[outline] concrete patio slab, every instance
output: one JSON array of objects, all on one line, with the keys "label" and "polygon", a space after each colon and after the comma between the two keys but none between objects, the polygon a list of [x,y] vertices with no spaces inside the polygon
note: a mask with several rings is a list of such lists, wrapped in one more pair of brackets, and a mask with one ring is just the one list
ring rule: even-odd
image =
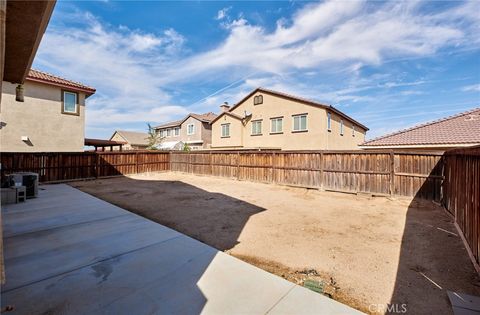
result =
[{"label": "concrete patio slab", "polygon": [[1,306],[11,305],[14,309],[10,314],[218,314],[275,314],[298,313],[355,314],[359,312],[346,306],[259,269],[191,238],[105,202],[65,185],[45,185],[38,198],[29,200],[25,203],[5,206],[2,210],[4,223],[9,229],[5,239],[6,284],[2,287]]}]

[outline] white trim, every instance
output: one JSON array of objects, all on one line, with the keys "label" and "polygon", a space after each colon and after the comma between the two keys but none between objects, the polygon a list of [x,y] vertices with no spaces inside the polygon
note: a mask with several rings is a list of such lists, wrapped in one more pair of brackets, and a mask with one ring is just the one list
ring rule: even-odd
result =
[{"label": "white trim", "polygon": [[[187,135],[191,135],[195,134],[195,124],[187,124]],[[192,132],[190,134],[190,126],[194,127],[192,128]]]},{"label": "white trim", "polygon": [[[63,112],[66,113],[70,113],[77,114],[78,112],[78,94],[74,92],[67,91],[63,91]],[[66,106],[65,108],[66,103],[66,99],[65,95],[67,94],[71,94],[75,96],[75,107],[74,111],[72,111],[66,110]]]},{"label": "white trim", "polygon": [[[297,115],[292,115],[292,131],[295,132],[308,131],[308,114],[295,114]],[[301,121],[299,121],[299,128],[301,129],[295,129],[295,118],[298,117],[302,117],[305,116],[305,127],[303,130],[301,127]]]}]

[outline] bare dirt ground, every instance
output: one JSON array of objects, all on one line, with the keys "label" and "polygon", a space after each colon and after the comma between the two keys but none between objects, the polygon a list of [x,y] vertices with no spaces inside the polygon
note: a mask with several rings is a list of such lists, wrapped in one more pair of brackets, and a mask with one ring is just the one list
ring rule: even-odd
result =
[{"label": "bare dirt ground", "polygon": [[295,283],[303,284],[305,280],[315,280],[324,284],[324,293],[341,302],[368,313],[384,313],[388,303],[395,306],[397,311],[407,310],[410,314],[452,314],[446,291],[451,290],[480,296],[480,281],[471,263],[449,215],[441,208],[430,202],[413,199],[390,199],[382,197],[361,196],[281,186],[175,173],[152,174],[71,183],[74,187],[172,228]]}]

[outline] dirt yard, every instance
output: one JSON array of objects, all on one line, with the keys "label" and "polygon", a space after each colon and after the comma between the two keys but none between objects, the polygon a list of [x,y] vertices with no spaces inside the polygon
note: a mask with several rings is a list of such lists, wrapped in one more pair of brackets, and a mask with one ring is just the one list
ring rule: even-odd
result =
[{"label": "dirt yard", "polygon": [[442,209],[428,201],[352,195],[313,190],[175,173],[161,173],[72,183],[72,186],[179,231],[261,268],[299,284],[310,279],[324,284],[324,293],[341,302],[368,313],[384,313],[387,304],[393,304],[399,312],[405,307],[410,314],[452,314],[446,291],[451,290],[480,296],[480,280],[475,272],[451,219]]}]

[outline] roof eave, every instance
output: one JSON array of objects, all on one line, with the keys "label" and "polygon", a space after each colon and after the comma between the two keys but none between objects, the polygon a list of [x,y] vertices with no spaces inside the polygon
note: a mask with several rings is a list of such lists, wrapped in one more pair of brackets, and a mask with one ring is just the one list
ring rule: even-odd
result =
[{"label": "roof eave", "polygon": [[28,81],[46,84],[59,87],[70,90],[80,92],[82,92],[86,94],[86,98],[92,95],[96,92],[96,89],[92,89],[77,87],[65,84],[62,84],[57,82],[53,82],[49,80],[45,80],[37,78],[27,77],[26,80]]},{"label": "roof eave", "polygon": [[3,80],[13,83],[18,83],[23,84],[28,74],[39,46],[41,40],[46,29],[55,6],[56,0],[41,0],[37,1],[7,1],[5,30],[5,50],[4,61],[5,59]]}]

